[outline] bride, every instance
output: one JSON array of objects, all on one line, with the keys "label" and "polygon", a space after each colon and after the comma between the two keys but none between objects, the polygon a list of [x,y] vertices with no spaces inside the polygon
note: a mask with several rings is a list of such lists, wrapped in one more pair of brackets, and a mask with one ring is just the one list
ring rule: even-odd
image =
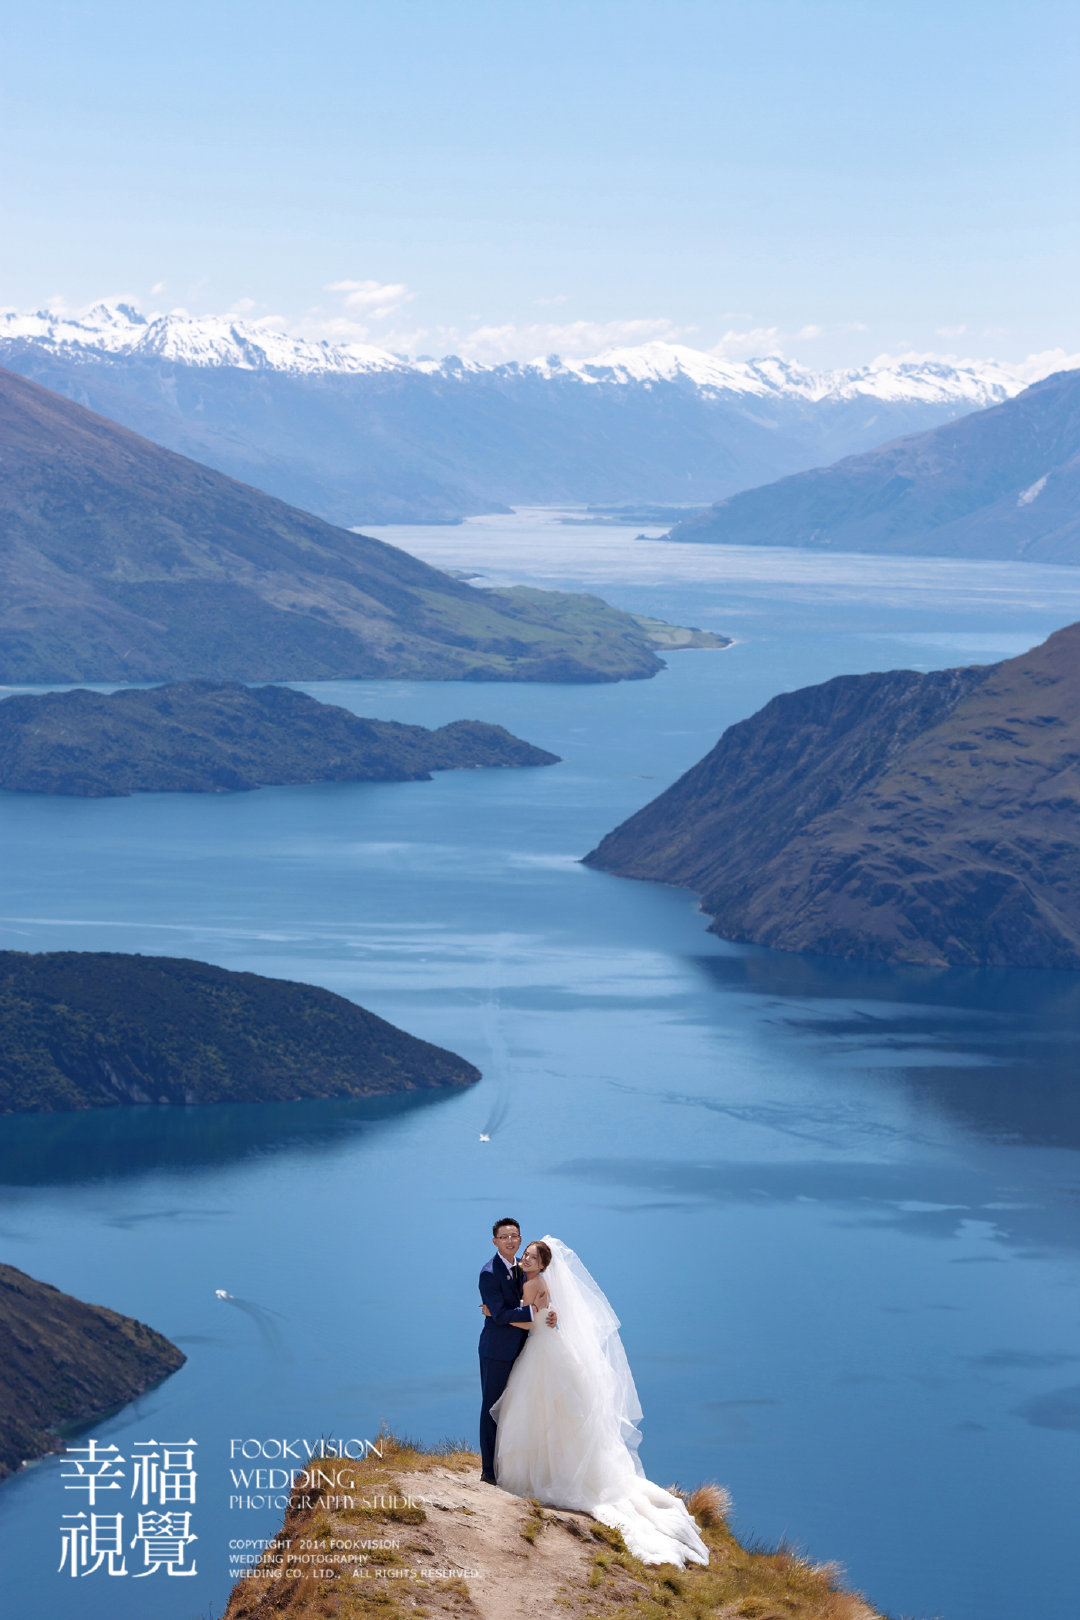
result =
[{"label": "bride", "polygon": [[[708,1551],[683,1501],[646,1480],[638,1457],[640,1406],[611,1305],[575,1253],[551,1235],[527,1245],[520,1263],[525,1274],[523,1304],[534,1307],[533,1322],[516,1324],[530,1339],[515,1361],[505,1391],[490,1409],[497,1422],[495,1461],[497,1480],[502,1489],[557,1507],[585,1512],[621,1532],[629,1551],[644,1563],[708,1564]],[[557,1308],[558,1326],[549,1327],[546,1318],[549,1307]]]}]

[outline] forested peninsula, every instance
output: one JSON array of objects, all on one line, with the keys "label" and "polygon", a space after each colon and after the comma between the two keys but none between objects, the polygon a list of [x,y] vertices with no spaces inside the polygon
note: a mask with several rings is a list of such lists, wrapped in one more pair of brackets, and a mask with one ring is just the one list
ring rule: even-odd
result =
[{"label": "forested peninsula", "polygon": [[844,676],[780,696],[724,734],[714,749],[670,788],[612,832],[585,859],[587,864],[616,874],[683,886],[699,894],[713,931],[728,939],[823,955],[939,967],[985,965],[1080,969],[1080,626],[1074,623],[1022,656],[991,666]]},{"label": "forested peninsula", "polygon": [[249,681],[365,679],[597,682],[647,678],[663,668],[651,634],[634,617],[591,595],[523,588],[484,589],[454,578],[394,546],[335,525],[166,449],[30,381],[0,367],[0,531],[0,683],[28,685],[150,682],[201,677]]},{"label": "forested peninsula", "polygon": [[0,1479],[30,1460],[60,1447],[56,1426],[86,1422],[120,1404],[134,1399],[180,1367],[187,1358],[165,1337],[138,1321],[101,1306],[87,1304],[10,1266],[0,1263]]},{"label": "forested peninsula", "polygon": [[189,959],[102,952],[25,952],[0,951],[0,1113],[40,1113],[137,1104],[183,1105],[378,1096],[475,1083],[480,1072],[463,1058],[407,1033],[343,997],[319,987],[228,970]]},{"label": "forested peninsula", "polygon": [[82,689],[38,695],[19,694],[0,701],[0,789],[93,797],[160,791],[209,792],[248,790],[261,786],[326,782],[428,780],[433,771],[486,767],[535,766],[559,763],[557,756],[519,740],[501,727],[477,721],[457,721],[436,729],[365,718],[287,687],[195,681],[150,688],[131,688],[108,694]]}]

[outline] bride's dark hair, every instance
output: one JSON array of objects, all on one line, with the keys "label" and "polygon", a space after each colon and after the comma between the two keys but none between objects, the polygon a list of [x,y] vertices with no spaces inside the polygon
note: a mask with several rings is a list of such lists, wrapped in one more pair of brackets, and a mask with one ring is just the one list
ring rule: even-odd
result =
[{"label": "bride's dark hair", "polygon": [[549,1246],[541,1240],[534,1240],[525,1247],[527,1248],[531,1247],[535,1249],[540,1259],[542,1272],[550,1266],[552,1259],[552,1252]]}]

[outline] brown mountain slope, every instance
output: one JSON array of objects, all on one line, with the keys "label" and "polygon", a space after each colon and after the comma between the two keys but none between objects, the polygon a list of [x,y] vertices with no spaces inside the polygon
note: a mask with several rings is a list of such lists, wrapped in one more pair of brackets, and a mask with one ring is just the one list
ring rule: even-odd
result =
[{"label": "brown mountain slope", "polygon": [[669,539],[694,542],[789,546],[852,551],[1008,558],[1059,564],[1080,562],[1080,370],[1052,375],[1003,403],[834,463],[735,494],[675,526]]},{"label": "brown mountain slope", "polygon": [[1080,625],[1073,624],[1027,654],[994,666],[919,674],[903,671],[843,678],[777,697],[756,715],[728,730],[710,753],[672,787],[605,838],[585,862],[608,871],[697,890],[716,933],[787,950],[896,962],[1080,969]]},{"label": "brown mountain slope", "polygon": [[37,1457],[60,1447],[53,1426],[87,1420],[123,1402],[130,1401],[179,1368],[186,1358],[174,1344],[142,1323],[104,1307],[87,1304],[8,1265],[0,1264],[0,1478],[17,1468],[22,1460]]},{"label": "brown mountain slope", "polygon": [[663,667],[638,621],[594,597],[542,591],[476,589],[378,540],[352,534],[155,444],[11,372],[0,369],[0,681],[14,683],[163,680],[196,676],[244,680],[370,678],[603,681],[650,676]]}]

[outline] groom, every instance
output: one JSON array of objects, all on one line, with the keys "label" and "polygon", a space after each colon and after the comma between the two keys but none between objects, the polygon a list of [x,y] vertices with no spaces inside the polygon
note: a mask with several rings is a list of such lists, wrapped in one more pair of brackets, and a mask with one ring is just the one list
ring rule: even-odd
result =
[{"label": "groom", "polygon": [[[522,1305],[523,1272],[515,1260],[521,1240],[519,1224],[507,1216],[495,1222],[492,1231],[496,1252],[480,1271],[479,1286],[485,1318],[479,1344],[482,1403],[480,1434],[483,1483],[496,1484],[495,1465],[496,1422],[489,1409],[504,1392],[515,1359],[524,1347],[529,1334],[512,1323],[530,1323],[533,1316],[532,1307]],[[552,1310],[547,1317],[549,1324],[555,1325],[556,1315]]]}]

